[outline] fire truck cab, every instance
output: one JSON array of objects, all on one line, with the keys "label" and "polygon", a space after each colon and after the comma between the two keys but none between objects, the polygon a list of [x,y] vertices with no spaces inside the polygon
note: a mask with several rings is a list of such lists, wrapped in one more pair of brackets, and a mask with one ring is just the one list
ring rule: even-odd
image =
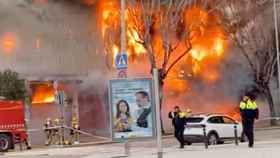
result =
[{"label": "fire truck cab", "polygon": [[0,151],[7,151],[10,149],[14,149],[16,143],[23,143],[23,142],[27,143],[27,138],[28,138],[25,126],[24,107],[22,102],[18,101],[12,101],[0,100]]}]

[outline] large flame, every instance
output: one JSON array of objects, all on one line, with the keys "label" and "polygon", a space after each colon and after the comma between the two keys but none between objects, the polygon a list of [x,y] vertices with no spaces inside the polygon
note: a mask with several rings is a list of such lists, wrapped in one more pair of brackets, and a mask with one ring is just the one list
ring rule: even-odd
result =
[{"label": "large flame", "polygon": [[[106,34],[106,33],[110,34],[109,30],[113,30],[116,32],[120,32],[120,12],[119,5],[118,1],[112,0],[107,0],[99,3],[99,7],[101,12],[101,30],[103,38],[105,38]],[[127,53],[129,57],[136,57],[146,52],[146,51],[142,44],[139,43],[140,39],[137,32],[134,28],[134,24],[131,17],[129,16],[128,15],[128,10],[126,10],[125,18],[126,20],[126,45],[127,43],[126,49],[126,53]],[[107,53],[112,53],[114,58],[119,52],[120,54],[120,38],[118,35],[116,40],[115,38],[115,43],[110,46],[112,51]],[[118,52],[115,51],[118,50]]]},{"label": "large flame", "polygon": [[[220,62],[224,55],[227,46],[227,42],[224,37],[224,31],[222,26],[218,25],[219,17],[212,12],[210,15],[208,12],[198,6],[193,6],[195,7],[188,8],[185,13],[186,25],[191,32],[192,41],[191,41],[193,49],[189,53],[189,60],[192,62],[186,62],[188,67],[190,66],[192,67],[191,72],[195,76],[200,77],[207,81],[213,82],[219,79],[219,73],[217,68]],[[103,38],[108,30],[113,29],[118,32],[120,29],[120,12],[119,5],[118,1],[110,0],[100,1],[101,15],[101,25]],[[127,28],[126,30],[127,44],[126,51],[130,59],[132,58],[136,60],[142,60],[142,58],[137,58],[140,56],[146,52],[146,51],[142,44],[139,43],[140,39],[134,25],[135,25],[134,19],[128,13],[129,8],[126,11],[126,24]],[[157,62],[161,64],[162,56],[162,45],[160,37],[156,36],[157,39],[153,41],[154,48],[156,53]],[[118,39],[114,39],[115,43],[109,46],[112,48],[110,49],[112,54],[113,59],[120,52],[120,48],[119,35]],[[153,29],[160,29],[158,26]],[[181,52],[175,52],[178,54]],[[176,71],[176,67],[174,70]],[[178,71],[175,73],[179,73]]]},{"label": "large flame", "polygon": [[191,31],[191,35],[194,35],[192,43],[193,48],[190,52],[192,59],[192,72],[197,75],[208,81],[216,81],[219,77],[219,73],[217,67],[225,52],[227,46],[227,42],[225,39],[224,31],[222,26],[218,25],[219,17],[213,13],[209,14],[208,15],[207,11],[199,7],[196,6],[186,11],[185,18],[190,21],[196,21],[193,23],[191,22],[188,26]]},{"label": "large flame", "polygon": [[52,85],[53,84],[39,84],[37,85],[38,84],[34,85],[32,99],[32,104],[50,103],[53,103],[55,100],[55,96],[54,89]]},{"label": "large flame", "polygon": [[[219,68],[220,64],[224,57],[229,42],[226,40],[224,28],[219,23],[220,19],[219,14],[214,11],[209,12],[198,5],[192,7],[189,7],[185,10],[183,18],[185,29],[190,31],[190,35],[192,48],[187,56],[184,57],[169,73],[164,85],[164,91],[171,95],[177,96],[181,94],[192,94],[196,95],[197,92],[193,92],[191,86],[192,80],[200,79],[207,85],[212,86],[210,85],[218,82],[221,77]],[[118,36],[110,46],[111,53],[109,52],[113,58],[120,52],[120,14],[119,2],[114,0],[108,0],[104,1],[100,1],[101,15],[101,30],[105,41],[106,31],[111,31],[112,29],[116,32]],[[126,51],[131,62],[140,61],[138,62],[143,62],[142,55],[146,53],[145,47],[138,42],[141,40],[137,31],[138,31],[144,28],[136,29],[134,19],[128,11],[131,8],[127,8],[126,13],[126,31],[127,43]],[[161,31],[156,21],[153,27],[153,47],[157,64],[162,64],[163,54],[163,41],[158,33]],[[232,104],[221,104],[221,109],[215,109],[215,111],[228,114],[238,120],[239,112],[232,108]],[[180,54],[185,47],[180,45],[173,54]],[[133,14],[140,14],[142,9],[135,9],[138,11]],[[139,17],[142,15],[133,15]],[[200,96],[199,92],[196,96]],[[186,41],[180,41],[183,43]],[[140,24],[139,26],[144,26]]]}]

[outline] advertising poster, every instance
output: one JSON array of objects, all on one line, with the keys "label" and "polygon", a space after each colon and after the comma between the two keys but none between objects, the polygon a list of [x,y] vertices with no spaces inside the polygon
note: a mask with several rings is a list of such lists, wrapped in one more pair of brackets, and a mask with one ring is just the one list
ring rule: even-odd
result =
[{"label": "advertising poster", "polygon": [[152,94],[152,79],[117,79],[110,81],[110,93],[111,111],[112,129],[113,139],[119,139],[123,138],[127,139],[134,138],[149,138],[154,136],[155,122],[154,124],[155,113],[154,98]]}]

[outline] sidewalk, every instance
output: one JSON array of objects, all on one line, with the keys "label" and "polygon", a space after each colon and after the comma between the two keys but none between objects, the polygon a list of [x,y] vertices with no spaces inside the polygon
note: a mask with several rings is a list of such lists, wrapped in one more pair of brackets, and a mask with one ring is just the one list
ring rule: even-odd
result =
[{"label": "sidewalk", "polygon": [[[184,149],[179,149],[178,144],[166,145],[164,147],[164,158],[176,158],[180,157],[203,158],[252,158],[279,158],[279,152],[280,140],[276,141],[267,141],[257,142],[254,148],[248,148],[246,143],[236,146],[234,144],[230,144],[211,146],[206,150],[203,145],[199,144],[198,145],[188,146]],[[17,153],[8,153],[2,158],[117,158],[123,156],[124,154],[123,146],[120,144],[108,144],[105,145],[86,147],[66,148],[58,149],[38,150],[34,151],[28,151]],[[131,147],[131,158],[157,158],[156,152],[156,146],[145,146],[145,142],[140,144],[136,144]]]},{"label": "sidewalk", "polygon": [[[174,158],[190,156],[194,158],[226,158],[235,158],[239,157],[243,158],[274,158],[279,157],[280,135],[280,127],[279,129],[263,130],[258,130],[256,133],[256,143],[255,148],[251,149],[248,148],[246,143],[235,147],[234,143],[227,144],[214,146],[210,146],[206,151],[203,144],[194,144],[191,146],[187,146],[183,150],[178,148],[178,142],[174,139],[172,135],[164,136],[163,142],[164,158]],[[53,148],[55,147],[39,148],[27,151],[17,151],[5,153],[5,155],[0,157],[1,158],[117,158],[124,155],[124,143],[113,143],[107,140],[102,142],[100,141],[98,142],[82,143],[78,145],[63,148],[59,147]],[[156,158],[156,152],[157,152],[155,140],[147,140],[143,141],[130,142],[131,150],[131,158]]]}]

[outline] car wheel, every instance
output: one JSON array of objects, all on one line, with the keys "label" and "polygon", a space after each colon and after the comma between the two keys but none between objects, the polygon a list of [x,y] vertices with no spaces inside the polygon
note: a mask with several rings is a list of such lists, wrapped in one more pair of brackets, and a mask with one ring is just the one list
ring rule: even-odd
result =
[{"label": "car wheel", "polygon": [[11,140],[9,136],[5,134],[0,134],[0,151],[4,152],[8,151],[9,148],[11,144]]},{"label": "car wheel", "polygon": [[218,138],[217,134],[213,133],[210,133],[208,136],[208,144],[211,145],[217,145],[218,143]]}]

